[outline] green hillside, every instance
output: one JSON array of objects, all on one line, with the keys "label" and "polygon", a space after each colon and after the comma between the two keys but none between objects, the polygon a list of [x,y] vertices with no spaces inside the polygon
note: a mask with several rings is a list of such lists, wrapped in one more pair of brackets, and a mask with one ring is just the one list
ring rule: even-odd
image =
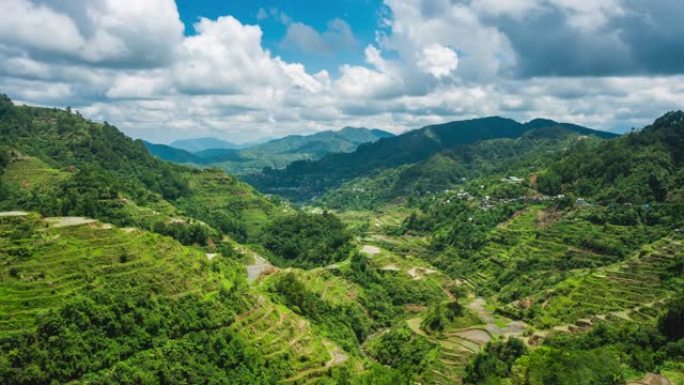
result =
[{"label": "green hillside", "polygon": [[298,201],[306,201],[323,194],[328,190],[339,187],[345,182],[358,177],[362,177],[388,169],[423,161],[441,151],[450,149],[456,146],[494,139],[505,138],[519,138],[529,131],[541,129],[538,122],[545,122],[550,125],[546,129],[551,130],[558,129],[583,135],[590,134],[602,137],[610,137],[614,135],[577,126],[549,121],[533,121],[527,124],[522,124],[509,119],[491,117],[429,126],[391,138],[384,139],[374,143],[360,146],[356,151],[348,154],[331,154],[317,161],[295,162],[283,170],[266,170],[262,173],[245,176],[245,180],[264,192],[276,194]]},{"label": "green hillside", "polygon": [[[198,250],[182,246],[170,238],[132,229],[120,229],[94,221],[78,221],[73,218],[42,219],[34,214],[0,217],[0,238],[2,267],[0,271],[0,350],[0,376],[4,383],[25,384],[194,383],[269,384],[281,380],[316,377],[326,373],[328,363],[342,364],[346,359],[334,344],[310,328],[304,319],[252,290],[246,283],[243,267],[221,255],[206,255]],[[272,326],[280,318],[279,328]]]},{"label": "green hillside", "polygon": [[276,212],[281,212],[287,208],[276,209],[276,204],[255,192],[251,187],[222,172],[214,170],[199,170],[167,163],[150,155],[141,141],[131,140],[111,125],[94,123],[68,111],[13,105],[9,98],[3,97],[0,101],[0,147],[4,172],[0,177],[0,210],[20,209],[40,212],[47,216],[86,216],[123,226],[135,226],[175,236],[189,243],[196,241],[204,245],[210,237],[220,239],[222,233],[245,240],[248,234],[254,235]]},{"label": "green hillside", "polygon": [[[431,194],[466,185],[469,180],[481,178],[498,179],[516,178],[525,179],[534,170],[544,169],[551,159],[557,159],[569,147],[580,141],[595,143],[601,141],[595,137],[585,138],[567,130],[551,131],[543,128],[530,130],[520,138],[512,139],[496,139],[458,146],[438,153],[423,161],[394,168],[386,169],[353,179],[338,188],[327,191],[323,196],[315,200],[317,204],[336,209],[362,208],[369,209],[396,199],[406,199]],[[497,186],[498,191],[489,191],[490,195],[503,195],[514,197],[525,195],[526,191],[515,183]]]},{"label": "green hillside", "polygon": [[[311,167],[304,181],[325,169],[331,178],[316,185],[325,195],[304,208],[261,193],[217,168],[193,168],[164,162],[108,124],[93,123],[69,111],[15,106],[4,97],[0,106],[0,381],[9,384],[384,384],[617,385],[648,383],[680,383],[684,378],[684,224],[683,165],[684,112],[669,113],[643,129],[618,138],[573,125],[537,120],[524,124],[496,118],[434,126],[361,146],[355,153],[330,156],[288,168]],[[332,165],[330,158],[357,164],[356,171]]]},{"label": "green hillside", "polygon": [[170,146],[167,145],[151,143],[146,141],[142,141],[146,148],[151,154],[168,161],[183,164],[195,164],[199,165],[204,162],[202,158],[188,151]]}]

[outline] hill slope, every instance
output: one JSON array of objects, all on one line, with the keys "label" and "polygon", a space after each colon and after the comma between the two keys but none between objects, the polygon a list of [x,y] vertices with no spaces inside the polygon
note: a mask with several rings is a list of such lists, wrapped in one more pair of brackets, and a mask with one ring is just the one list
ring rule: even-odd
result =
[{"label": "hill slope", "polygon": [[386,138],[370,144],[362,145],[353,153],[329,155],[317,161],[307,161],[295,162],[283,170],[266,170],[261,174],[254,174],[244,177],[247,181],[262,191],[277,194],[287,198],[302,201],[321,195],[330,188],[338,187],[344,182],[359,176],[363,176],[375,171],[422,161],[441,151],[459,145],[500,138],[518,138],[532,129],[539,130],[541,125],[550,124],[546,128],[582,133],[591,133],[606,137],[614,135],[572,125],[540,120],[533,121],[527,124],[522,124],[509,119],[491,117],[429,126],[391,138]]},{"label": "hill slope", "polygon": [[[204,240],[212,233],[219,238],[221,233],[232,235],[244,240],[246,233],[254,234],[258,222],[266,222],[273,212],[282,212],[272,202],[254,191],[251,187],[215,170],[197,170],[165,162],[150,155],[142,142],[130,139],[111,125],[94,123],[68,111],[34,107],[14,106],[9,98],[3,96],[0,100],[0,174],[0,210],[33,210],[49,216],[86,216],[125,226],[136,226],[178,236],[183,232],[191,231]],[[214,202],[213,210],[198,209],[206,199]],[[212,179],[210,185],[203,182]]]},{"label": "hill slope", "polygon": [[[517,383],[523,385],[620,384],[663,376],[678,383],[684,376],[682,320],[684,316],[684,216],[682,140],[684,113],[670,113],[640,132],[605,141],[579,128],[533,123],[518,137],[477,140],[431,131],[429,139],[441,145],[466,140],[415,162],[373,172],[373,185],[411,199],[385,199],[371,210],[346,211],[336,215],[314,207],[298,211],[256,193],[251,187],[216,169],[193,169],[166,163],[147,154],[142,143],[130,140],[113,127],[89,122],[67,111],[13,106],[7,99],[0,107],[0,211],[0,229],[0,377],[5,383],[22,385],[87,384],[372,384],[376,385]],[[16,210],[29,207],[54,217]],[[78,216],[91,214],[101,221]]]},{"label": "hill slope", "polygon": [[150,143],[146,141],[142,141],[148,151],[152,154],[162,159],[176,163],[187,164],[202,164],[204,160],[191,152],[167,145]]}]

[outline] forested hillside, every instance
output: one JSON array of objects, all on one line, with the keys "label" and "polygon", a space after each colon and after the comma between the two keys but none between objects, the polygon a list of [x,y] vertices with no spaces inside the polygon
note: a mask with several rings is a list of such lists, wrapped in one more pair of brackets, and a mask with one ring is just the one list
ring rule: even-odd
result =
[{"label": "forested hillside", "polygon": [[4,95],[0,102],[0,150],[5,171],[0,179],[0,209],[7,210],[21,209],[39,212],[47,216],[87,216],[123,226],[137,226],[173,236],[185,242],[206,244],[210,238],[220,239],[220,234],[227,234],[243,240],[267,222],[271,213],[281,211],[269,200],[255,192],[251,187],[220,171],[193,169],[161,161],[148,153],[142,142],[131,140],[111,125],[90,122],[72,112],[53,109],[14,106]]},{"label": "forested hillside", "polygon": [[399,136],[360,146],[355,152],[348,154],[333,154],[316,161],[295,162],[283,170],[264,169],[263,173],[249,175],[244,179],[264,192],[276,194],[297,201],[305,201],[323,194],[330,189],[337,188],[345,182],[357,177],[367,176],[388,169],[423,161],[439,152],[458,146],[492,139],[521,137],[530,130],[572,132],[583,135],[594,135],[602,137],[611,137],[615,135],[568,124],[562,124],[545,120],[535,120],[526,124],[521,124],[509,119],[494,117],[434,125],[408,132]]},{"label": "forested hillside", "polygon": [[267,197],[222,170],[192,168],[168,163],[149,154],[142,142],[129,139],[113,126],[91,122],[68,110],[15,106],[4,96],[0,104],[0,374],[3,384],[375,384],[622,385],[684,382],[684,155],[684,112],[669,113],[642,130],[618,137],[572,125],[538,120],[526,124],[495,118],[434,126],[362,146],[355,152],[289,167],[277,179],[302,166],[309,171],[289,181],[294,184],[325,172],[330,178],[285,196],[321,190],[325,195],[300,208],[277,197]]}]

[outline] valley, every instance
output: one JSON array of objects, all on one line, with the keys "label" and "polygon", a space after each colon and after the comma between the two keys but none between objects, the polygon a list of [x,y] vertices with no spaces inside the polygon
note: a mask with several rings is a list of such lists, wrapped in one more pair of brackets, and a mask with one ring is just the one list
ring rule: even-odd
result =
[{"label": "valley", "polygon": [[151,155],[142,142],[132,140],[110,125],[91,122],[69,111],[15,105],[6,96],[0,102],[0,376],[8,384],[159,384],[192,383],[243,384],[507,384],[516,385],[664,383],[677,384],[684,380],[684,156],[684,112],[669,113],[643,129],[620,137],[582,127],[545,120],[520,123],[496,117],[427,127],[334,154],[238,178],[214,167],[189,167],[165,162]]}]

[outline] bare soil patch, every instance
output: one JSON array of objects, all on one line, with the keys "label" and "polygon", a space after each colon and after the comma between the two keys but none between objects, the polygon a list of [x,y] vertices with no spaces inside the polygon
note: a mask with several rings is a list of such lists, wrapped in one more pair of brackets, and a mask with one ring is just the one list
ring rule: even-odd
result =
[{"label": "bare soil patch", "polygon": [[466,329],[453,334],[459,337],[465,339],[472,341],[480,345],[484,345],[492,339],[492,336],[486,331],[479,329]]},{"label": "bare soil patch", "polygon": [[369,256],[374,256],[380,253],[381,251],[378,247],[370,245],[364,245],[361,249],[361,253],[363,253]]},{"label": "bare soil patch", "polygon": [[54,227],[58,228],[78,226],[96,223],[96,220],[90,218],[80,217],[52,217],[50,218],[45,218],[44,220]]},{"label": "bare soil patch", "polygon": [[0,217],[14,217],[27,216],[28,214],[27,212],[21,211],[8,211],[4,212],[0,212]]},{"label": "bare soil patch", "polygon": [[662,376],[657,374],[649,373],[642,380],[635,382],[631,382],[626,385],[673,385],[673,383],[666,378]]}]

